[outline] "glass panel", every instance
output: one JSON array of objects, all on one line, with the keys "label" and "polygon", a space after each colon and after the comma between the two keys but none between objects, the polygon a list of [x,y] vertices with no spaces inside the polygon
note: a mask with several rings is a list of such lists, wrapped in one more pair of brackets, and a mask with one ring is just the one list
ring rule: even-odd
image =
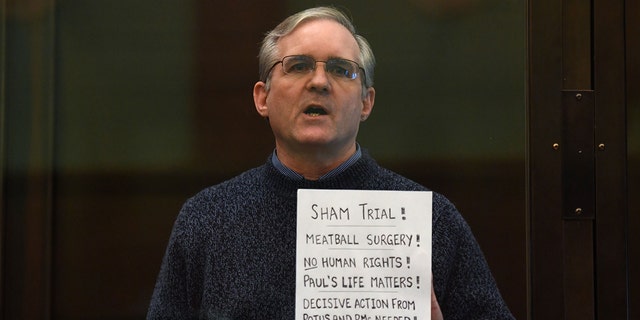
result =
[{"label": "glass panel", "polygon": [[50,223],[51,213],[51,164],[53,160],[53,134],[54,122],[52,101],[54,96],[53,87],[55,77],[52,58],[54,51],[54,12],[46,2],[32,3],[0,1],[0,200],[0,294],[1,318],[6,319],[46,318],[48,314],[48,294],[49,290],[48,275],[51,259]]},{"label": "glass panel", "polygon": [[[525,153],[525,2],[511,1],[411,1],[332,1],[336,6],[348,8],[358,29],[371,43],[377,60],[375,81],[376,101],[372,116],[361,126],[359,142],[383,165],[445,195],[453,201],[471,226],[485,254],[504,297],[516,318],[526,318]],[[289,1],[288,12],[294,12],[315,5],[318,1]]]},{"label": "glass panel", "polygon": [[[182,201],[199,190],[263,163],[275,145],[268,124],[256,114],[250,92],[258,77],[256,56],[262,35],[288,14],[319,3],[312,1],[156,1],[68,0],[58,4],[56,109],[55,264],[53,276],[54,317],[65,318],[131,318],[144,316],[171,228]],[[370,40],[377,58],[376,81],[377,99],[372,117],[361,128],[360,142],[381,164],[448,196],[461,210],[481,244],[507,303],[517,318],[526,318],[525,212],[525,44],[524,1],[331,1],[339,8],[348,8],[360,32]]]},{"label": "glass panel", "polygon": [[71,0],[58,4],[57,70],[56,161],[55,240],[53,284],[53,318],[70,319],[111,319],[142,318],[146,311],[164,249],[173,220],[182,202],[192,189],[173,178],[189,165],[193,147],[193,118],[191,113],[193,46],[193,5],[187,1],[93,1]]}]

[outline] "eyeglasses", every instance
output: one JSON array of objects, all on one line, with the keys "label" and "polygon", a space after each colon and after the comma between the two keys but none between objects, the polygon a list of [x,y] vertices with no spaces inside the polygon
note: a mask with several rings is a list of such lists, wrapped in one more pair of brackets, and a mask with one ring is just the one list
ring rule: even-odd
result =
[{"label": "eyeglasses", "polygon": [[325,61],[317,60],[310,56],[302,55],[292,55],[290,56],[286,56],[272,65],[267,74],[269,74],[275,66],[281,63],[283,67],[283,72],[288,75],[305,75],[310,73],[316,69],[317,62],[323,62],[325,65],[325,71],[330,75],[338,79],[353,80],[359,77],[361,69],[364,76],[364,69],[356,62],[351,60],[339,58],[331,58]]}]

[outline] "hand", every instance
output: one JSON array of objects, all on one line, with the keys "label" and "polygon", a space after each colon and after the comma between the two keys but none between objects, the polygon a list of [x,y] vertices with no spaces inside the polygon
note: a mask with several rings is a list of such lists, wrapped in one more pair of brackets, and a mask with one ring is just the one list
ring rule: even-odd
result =
[{"label": "hand", "polygon": [[431,293],[431,320],[443,320],[443,315],[440,309],[435,293],[433,286],[433,281],[430,283],[432,284]]}]

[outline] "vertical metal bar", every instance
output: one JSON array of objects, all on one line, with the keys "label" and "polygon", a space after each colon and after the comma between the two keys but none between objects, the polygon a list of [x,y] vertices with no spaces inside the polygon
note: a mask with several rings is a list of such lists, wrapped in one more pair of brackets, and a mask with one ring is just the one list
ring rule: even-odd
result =
[{"label": "vertical metal bar", "polygon": [[6,105],[5,92],[6,84],[5,79],[6,67],[6,61],[5,57],[6,49],[6,0],[0,0],[0,316],[4,315],[4,284],[5,272],[4,268],[5,262],[5,252],[4,247],[5,231],[5,201],[4,190],[6,181],[5,180],[5,142],[6,136],[5,111]]},{"label": "vertical metal bar", "polygon": [[563,90],[580,90],[563,92],[563,188],[562,194],[563,198],[563,254],[565,319],[595,319],[594,276],[594,236],[593,229],[595,213],[594,194],[595,195],[593,153],[594,120],[592,87],[592,26],[591,22],[592,10],[590,1],[576,0],[563,0],[563,68]]},{"label": "vertical metal bar", "polygon": [[[530,1],[529,47],[529,69],[530,73],[529,92],[530,207],[531,275],[531,305],[533,319],[591,319],[595,318],[593,228],[594,208],[593,129],[592,64],[591,3],[577,0],[563,0],[560,4],[541,1]],[[578,92],[566,92],[566,88]]]},{"label": "vertical metal bar", "polygon": [[592,65],[592,56],[591,52],[592,40],[591,15],[592,9],[590,1],[578,0],[563,0],[563,23],[562,32],[563,38],[562,42],[563,58],[563,89],[591,89]]},{"label": "vertical metal bar", "polygon": [[594,319],[595,315],[593,224],[595,213],[594,150],[593,146],[594,126],[594,105],[593,92],[585,90],[579,91],[563,91],[563,149],[562,153],[563,161],[563,197],[564,265],[565,319]]},{"label": "vertical metal bar", "polygon": [[561,158],[562,118],[561,94],[562,84],[562,32],[562,2],[554,0],[528,1],[528,53],[527,128],[529,186],[528,200],[529,246],[529,299],[531,319],[537,320],[564,319],[563,270],[562,227],[560,218],[562,214],[562,183],[561,179],[562,165]]},{"label": "vertical metal bar", "polygon": [[[563,146],[562,150],[563,164],[563,195],[564,199],[563,210],[563,216],[566,220],[577,219],[595,219],[595,212],[594,143],[594,95],[592,90],[564,90],[563,95]],[[593,246],[593,241],[586,241],[584,245]]]},{"label": "vertical metal bar", "polygon": [[593,239],[593,220],[572,220],[562,226],[565,234],[564,245],[564,260],[563,265],[565,270],[563,283],[565,299],[564,311],[564,319],[570,320],[591,319],[595,319],[594,292],[594,267],[593,263],[594,255],[593,247],[591,243],[583,243],[584,239]]},{"label": "vertical metal bar", "polygon": [[[594,77],[596,126],[595,143],[597,145],[595,175],[597,189],[596,200],[596,220],[595,231],[596,257],[597,305],[598,319],[628,319],[627,222],[627,206],[626,157],[627,153],[626,134],[625,55],[625,0],[594,0]],[[626,37],[638,37],[638,34],[627,34]],[[640,18],[637,10],[633,19]]]},{"label": "vertical metal bar", "polygon": [[3,205],[4,230],[3,301],[3,319],[49,319],[51,311],[52,223],[53,120],[54,42],[54,0],[40,0],[28,2],[9,2],[6,19],[6,59],[12,63],[6,67],[7,77],[11,79],[6,95],[6,124],[4,137],[6,157],[5,187]]},{"label": "vertical metal bar", "polygon": [[[627,273],[627,319],[640,319],[640,304],[634,302],[640,301],[640,199],[638,195],[640,191],[640,58],[640,32],[640,0],[625,0],[625,66],[626,98],[627,148],[627,209],[627,256],[628,260]],[[611,153],[608,157],[617,157]],[[606,144],[603,151],[607,151]]]}]

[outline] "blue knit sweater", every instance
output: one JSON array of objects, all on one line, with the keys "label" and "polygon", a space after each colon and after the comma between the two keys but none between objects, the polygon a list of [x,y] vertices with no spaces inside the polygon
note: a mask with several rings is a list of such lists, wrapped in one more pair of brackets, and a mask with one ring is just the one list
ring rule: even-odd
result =
[{"label": "blue knit sweater", "polygon": [[[264,165],[245,172],[235,178],[203,190],[185,203],[175,223],[156,284],[147,319],[294,319],[295,309],[296,203],[297,190],[301,188],[327,189],[395,190],[427,190],[423,186],[381,167],[365,152],[360,160],[338,176],[322,181],[295,181],[281,174],[269,161]],[[434,288],[445,319],[513,319],[500,295],[483,255],[468,226],[454,206],[442,195],[433,193],[433,237],[432,264]]]}]

